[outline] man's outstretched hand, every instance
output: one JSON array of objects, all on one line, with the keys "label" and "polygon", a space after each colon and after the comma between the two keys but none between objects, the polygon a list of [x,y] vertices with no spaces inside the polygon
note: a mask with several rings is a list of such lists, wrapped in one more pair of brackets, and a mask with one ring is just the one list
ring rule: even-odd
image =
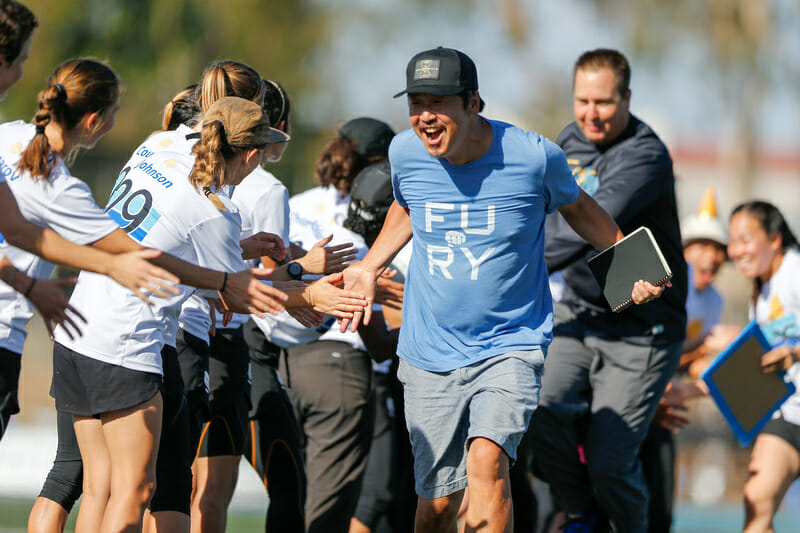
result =
[{"label": "man's outstretched hand", "polygon": [[363,310],[354,312],[352,318],[339,318],[340,330],[342,333],[348,330],[355,332],[360,324],[368,325],[371,317],[372,307],[375,297],[376,280],[381,273],[368,268],[361,262],[351,263],[343,272],[344,289],[353,291],[363,295],[366,299],[366,304]]}]

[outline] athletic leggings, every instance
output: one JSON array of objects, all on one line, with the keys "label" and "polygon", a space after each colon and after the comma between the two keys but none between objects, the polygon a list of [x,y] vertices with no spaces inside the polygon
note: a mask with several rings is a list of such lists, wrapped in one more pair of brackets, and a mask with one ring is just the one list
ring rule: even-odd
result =
[{"label": "athletic leggings", "polygon": [[269,495],[270,501],[266,517],[266,532],[304,533],[305,526],[306,479],[300,432],[290,401],[278,375],[276,364],[280,349],[268,341],[252,321],[244,325],[244,335],[250,349],[250,365],[252,378],[251,393],[252,408],[249,414],[247,438],[244,449],[244,455],[260,477]]}]

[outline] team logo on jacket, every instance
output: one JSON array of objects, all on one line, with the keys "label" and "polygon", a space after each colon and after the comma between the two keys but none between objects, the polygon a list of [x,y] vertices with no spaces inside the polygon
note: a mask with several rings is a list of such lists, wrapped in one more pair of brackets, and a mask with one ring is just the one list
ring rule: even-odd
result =
[{"label": "team logo on jacket", "polygon": [[599,177],[595,169],[593,169],[590,165],[584,166],[580,166],[580,161],[576,159],[568,159],[567,162],[572,171],[573,176],[578,184],[584,192],[591,196],[596,192],[599,187]]}]

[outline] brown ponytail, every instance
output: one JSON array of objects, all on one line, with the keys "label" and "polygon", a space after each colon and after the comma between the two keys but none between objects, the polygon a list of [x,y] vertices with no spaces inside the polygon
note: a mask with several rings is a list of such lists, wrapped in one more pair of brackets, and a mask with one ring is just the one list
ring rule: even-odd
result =
[{"label": "brown ponytail", "polygon": [[196,158],[189,177],[190,182],[197,190],[213,187],[219,187],[225,184],[225,160],[233,156],[236,149],[228,145],[223,124],[219,121],[213,121],[203,126],[201,139],[195,144],[192,150]]},{"label": "brown ponytail", "polygon": [[196,97],[197,84],[192,84],[181,91],[170,100],[165,107],[163,114],[163,120],[162,127],[165,131],[177,129],[181,124],[192,128],[199,123],[199,118],[200,110],[197,104]]},{"label": "brown ponytail", "polygon": [[115,73],[107,66],[96,61],[84,59],[73,59],[59,66],[48,80],[48,86],[38,94],[38,108],[32,120],[36,128],[36,133],[22,154],[17,168],[21,172],[29,172],[33,179],[47,178],[55,165],[57,160],[45,132],[46,126],[51,122],[57,123],[63,131],[70,131],[78,125],[85,115],[96,112],[102,115],[117,102],[121,91],[121,84]]},{"label": "brown ponytail", "polygon": [[204,114],[212,104],[224,96],[236,96],[263,105],[266,88],[258,72],[246,64],[234,61],[227,60],[214,63],[205,71],[197,90],[197,102]]}]

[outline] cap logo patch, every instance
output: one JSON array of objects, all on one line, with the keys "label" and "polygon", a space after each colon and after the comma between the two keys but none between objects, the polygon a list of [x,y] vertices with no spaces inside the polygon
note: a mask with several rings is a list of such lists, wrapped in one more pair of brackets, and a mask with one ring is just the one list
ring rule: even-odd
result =
[{"label": "cap logo patch", "polygon": [[415,65],[414,80],[427,79],[439,79],[439,72],[440,60],[436,59],[426,59],[424,60],[418,60]]}]

